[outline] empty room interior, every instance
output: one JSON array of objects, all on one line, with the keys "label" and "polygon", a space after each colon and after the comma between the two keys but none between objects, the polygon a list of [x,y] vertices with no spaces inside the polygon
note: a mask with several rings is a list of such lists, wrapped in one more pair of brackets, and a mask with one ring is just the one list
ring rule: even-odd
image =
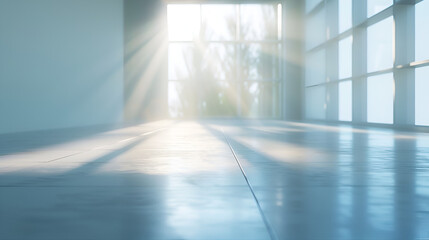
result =
[{"label": "empty room interior", "polygon": [[0,240],[312,240],[429,240],[429,0],[0,0]]}]

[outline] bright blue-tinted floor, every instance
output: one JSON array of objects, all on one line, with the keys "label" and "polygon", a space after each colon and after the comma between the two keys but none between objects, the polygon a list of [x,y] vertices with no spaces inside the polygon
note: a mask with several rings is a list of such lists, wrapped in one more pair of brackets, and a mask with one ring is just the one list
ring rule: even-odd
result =
[{"label": "bright blue-tinted floor", "polygon": [[[284,239],[393,240],[429,239],[429,133],[399,132],[387,129],[364,128],[275,121],[229,121],[176,122],[164,121],[100,132],[85,130],[68,130],[0,135],[0,240],[30,239],[41,240],[83,239],[87,240],[180,239],[212,240],[232,239]],[[246,180],[230,148],[234,150],[250,184]]]}]

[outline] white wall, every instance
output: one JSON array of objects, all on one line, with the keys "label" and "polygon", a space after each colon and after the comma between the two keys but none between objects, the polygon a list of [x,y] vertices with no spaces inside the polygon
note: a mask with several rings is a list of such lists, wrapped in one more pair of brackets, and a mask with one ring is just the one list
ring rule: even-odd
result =
[{"label": "white wall", "polygon": [[121,121],[123,112],[123,0],[0,0],[0,133],[70,127],[101,124],[109,124]]}]

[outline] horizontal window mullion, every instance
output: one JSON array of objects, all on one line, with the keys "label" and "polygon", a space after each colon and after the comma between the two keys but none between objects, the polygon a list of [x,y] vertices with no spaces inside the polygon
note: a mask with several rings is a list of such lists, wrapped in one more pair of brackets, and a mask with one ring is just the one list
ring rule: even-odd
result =
[{"label": "horizontal window mullion", "polygon": [[[422,60],[424,61],[419,61],[410,63],[409,66],[410,67],[416,68],[419,67],[429,66],[429,60]],[[402,66],[401,67],[402,69]]]}]

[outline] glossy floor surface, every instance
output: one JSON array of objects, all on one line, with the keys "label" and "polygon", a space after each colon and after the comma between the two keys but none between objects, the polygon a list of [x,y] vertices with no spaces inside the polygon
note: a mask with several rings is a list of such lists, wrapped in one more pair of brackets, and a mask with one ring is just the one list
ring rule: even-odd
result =
[{"label": "glossy floor surface", "polygon": [[400,132],[386,129],[369,129],[276,121],[228,121],[177,122],[163,121],[96,133],[73,131],[57,131],[0,135],[0,240],[33,239],[41,240],[82,239],[124,240],[143,239],[215,239],[285,239],[300,240],[355,239],[390,240],[429,239],[429,134]]}]

